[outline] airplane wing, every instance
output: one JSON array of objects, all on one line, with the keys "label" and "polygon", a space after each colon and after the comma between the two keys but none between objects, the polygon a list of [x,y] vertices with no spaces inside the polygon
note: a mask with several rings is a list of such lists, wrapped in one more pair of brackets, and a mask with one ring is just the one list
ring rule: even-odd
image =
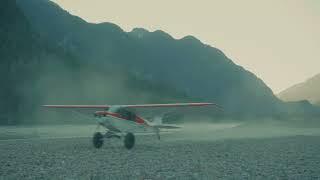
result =
[{"label": "airplane wing", "polygon": [[54,111],[50,113],[57,113],[60,115],[66,116],[67,114],[65,113],[70,112],[71,112],[72,116],[72,118],[81,119],[87,119],[92,117],[92,114],[95,114],[96,111],[107,110],[111,107],[108,105],[42,105],[42,107],[43,107],[55,110]]},{"label": "airplane wing", "polygon": [[65,109],[63,108],[70,109],[107,109],[111,107],[112,106],[106,105],[42,105],[43,107],[52,108],[58,108]]},{"label": "airplane wing", "polygon": [[77,112],[85,114],[92,114],[97,111],[102,110],[107,110],[112,106],[106,105],[42,105],[42,107],[54,109],[65,110],[70,110],[74,112]]},{"label": "airplane wing", "polygon": [[212,105],[219,109],[223,109],[221,107],[214,103],[173,103],[171,104],[150,104],[132,105],[43,105],[43,107],[52,108],[71,109],[108,109],[111,107],[115,106],[121,108],[134,108],[132,109],[141,108],[168,108],[173,107],[171,108],[178,107],[191,107],[208,106]]},{"label": "airplane wing", "polygon": [[214,103],[174,103],[172,104],[149,104],[133,105],[121,105],[118,107],[129,108],[155,108],[172,107],[194,107],[205,106],[209,106],[211,105],[216,107],[220,109],[223,109],[220,106]]},{"label": "airplane wing", "polygon": [[171,117],[180,118],[184,116],[197,115],[208,114],[208,112],[212,112],[212,108],[208,108],[211,106],[215,108],[220,111],[222,111],[222,108],[218,105],[214,103],[174,103],[170,104],[152,104],[130,105],[123,105],[119,107],[125,108],[134,112],[140,116],[145,118],[150,121],[155,121],[155,119],[159,118],[161,119],[165,117]]},{"label": "airplane wing", "polygon": [[[189,108],[194,107],[213,106],[220,110],[222,110],[222,108],[218,105],[214,103],[173,103],[169,104],[147,104],[125,105],[44,105],[42,106],[47,108],[62,109],[70,109],[70,110],[79,112],[87,114],[88,113],[93,113],[100,110],[107,110],[112,107],[123,108],[129,109],[146,118],[150,117],[154,117],[155,115],[159,116],[164,116],[164,115],[174,111],[177,111],[177,108],[182,109],[187,109],[187,113],[188,112],[192,111]],[[146,109],[151,109],[147,111]]]}]

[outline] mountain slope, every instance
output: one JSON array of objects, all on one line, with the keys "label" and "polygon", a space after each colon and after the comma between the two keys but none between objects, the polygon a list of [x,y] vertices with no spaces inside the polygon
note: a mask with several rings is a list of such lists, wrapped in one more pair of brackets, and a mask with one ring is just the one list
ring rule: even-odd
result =
[{"label": "mountain slope", "polygon": [[211,117],[219,117],[239,119],[273,117],[279,118],[290,117],[311,117],[319,115],[319,109],[304,101],[291,103],[282,103],[263,82],[253,74],[235,64],[218,49],[204,44],[192,36],[188,36],[181,39],[175,39],[163,31],[149,32],[143,29],[135,29],[130,32],[125,32],[116,25],[109,23],[93,24],[71,15],[49,0],[17,0],[18,8],[13,0],[4,0],[0,2],[0,46],[1,81],[0,124],[28,124],[38,122],[82,122],[68,113],[62,115],[52,112],[44,111],[39,105],[44,104],[106,104],[163,103],[186,101],[213,101],[224,107],[224,112],[211,111],[206,113]]},{"label": "mountain slope", "polygon": [[315,76],[302,83],[295,85],[279,93],[279,98],[285,101],[294,101],[307,100],[314,104],[320,105],[320,74],[319,74]]},{"label": "mountain slope", "polygon": [[56,44],[67,52],[71,52],[82,61],[112,69],[115,65],[119,67],[120,71],[126,72],[140,79],[150,81],[156,84],[163,83],[183,94],[194,99],[199,100],[213,101],[222,105],[228,113],[236,117],[259,116],[271,116],[278,113],[281,113],[283,104],[275,97],[270,89],[258,77],[235,64],[223,54],[220,50],[204,44],[195,38],[190,36],[185,37],[181,39],[175,39],[166,33],[161,31],[149,32],[143,29],[135,29],[131,32],[125,32],[115,25],[110,23],[93,24],[71,15],[52,2],[45,0],[18,0],[17,2],[33,25],[36,31],[42,36],[52,43]]},{"label": "mountain slope", "polygon": [[[0,123],[10,124],[18,121],[19,116],[23,115],[22,111],[28,112],[30,109],[30,103],[26,103],[28,100],[27,96],[32,95],[28,93],[31,88],[30,84],[35,78],[40,69],[39,70],[40,65],[45,65],[48,61],[57,59],[59,57],[65,58],[69,56],[65,54],[59,54],[56,49],[52,48],[47,44],[41,41],[37,35],[38,34],[32,32],[31,27],[24,15],[16,5],[15,1],[7,0],[0,1],[0,74],[1,72],[0,79],[2,87],[0,90],[1,101],[0,102]],[[60,62],[64,64],[69,62],[68,58]]]},{"label": "mountain slope", "polygon": [[86,103],[84,104],[125,103],[162,101],[169,102],[181,101],[181,99],[188,100],[188,97],[172,87],[160,84],[156,84],[132,75],[127,72],[120,72],[117,65],[109,66],[82,61],[72,50],[53,42],[36,32],[34,27],[29,22],[22,11],[17,6],[15,1],[9,0],[1,0],[0,5],[0,79],[1,84],[0,95],[0,124],[27,124],[39,122],[52,122],[52,120],[67,119],[68,123],[72,119],[76,119],[73,121],[79,122],[79,120],[65,114],[61,116],[57,113],[44,111],[40,106],[47,103],[68,104]]}]

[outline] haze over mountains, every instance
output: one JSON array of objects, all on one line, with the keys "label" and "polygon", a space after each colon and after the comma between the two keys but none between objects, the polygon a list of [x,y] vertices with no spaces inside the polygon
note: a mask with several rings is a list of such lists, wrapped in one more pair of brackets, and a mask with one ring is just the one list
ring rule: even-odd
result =
[{"label": "haze over mountains", "polygon": [[0,38],[4,40],[0,47],[1,57],[2,80],[7,86],[0,91],[3,99],[0,104],[1,108],[1,124],[32,122],[34,118],[39,121],[44,121],[42,111],[38,108],[42,104],[106,104],[158,103],[182,101],[213,101],[224,107],[224,112],[215,112],[209,113],[211,117],[225,117],[237,119],[256,118],[285,118],[294,116],[301,117],[312,117],[320,114],[319,109],[305,102],[289,103],[284,103],[278,99],[264,82],[250,72],[235,64],[218,49],[204,44],[194,37],[188,36],[181,39],[175,39],[163,31],[150,32],[139,27],[129,32],[125,32],[118,26],[110,23],[92,24],[70,14],[49,0],[16,0],[18,8],[13,0],[3,0],[0,6],[6,10],[1,11]]},{"label": "haze over mountains", "polygon": [[33,110],[34,103],[38,103],[35,99],[38,89],[34,85],[35,80],[41,73],[40,67],[43,67],[51,61],[56,63],[67,64],[73,59],[66,54],[60,51],[56,48],[41,40],[37,34],[33,32],[30,25],[21,11],[16,5],[15,1],[8,0],[0,1],[0,56],[1,87],[0,92],[1,99],[0,106],[0,123],[9,124],[16,122],[19,116],[28,116],[25,114]]},{"label": "haze over mountains", "polygon": [[283,91],[278,95],[280,99],[281,99],[284,101],[296,101],[307,100],[311,102],[312,104],[319,105],[320,107],[320,74],[319,74],[315,76],[302,83],[295,85]]}]

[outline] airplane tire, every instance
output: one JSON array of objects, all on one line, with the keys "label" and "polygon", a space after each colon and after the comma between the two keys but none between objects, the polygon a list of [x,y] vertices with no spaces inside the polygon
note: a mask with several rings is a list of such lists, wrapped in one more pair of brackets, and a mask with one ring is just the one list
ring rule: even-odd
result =
[{"label": "airplane tire", "polygon": [[97,132],[95,133],[94,133],[92,141],[95,148],[101,148],[103,144],[103,137],[102,133],[98,132]]},{"label": "airplane tire", "polygon": [[129,134],[128,132],[125,136],[124,142],[124,146],[128,149],[134,148],[133,147],[135,143],[135,138],[134,134],[129,132]]}]

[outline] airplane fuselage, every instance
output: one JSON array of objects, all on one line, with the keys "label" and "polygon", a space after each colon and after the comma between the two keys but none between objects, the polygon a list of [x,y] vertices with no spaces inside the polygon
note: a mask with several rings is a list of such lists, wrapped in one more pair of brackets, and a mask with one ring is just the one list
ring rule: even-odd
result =
[{"label": "airplane fuselage", "polygon": [[121,132],[125,133],[130,132],[154,132],[154,128],[150,125],[148,121],[140,117],[133,113],[131,115],[127,116],[123,113],[122,114],[117,112],[118,111],[112,112],[114,111],[98,111],[95,113],[98,123],[109,130],[115,132]]}]

